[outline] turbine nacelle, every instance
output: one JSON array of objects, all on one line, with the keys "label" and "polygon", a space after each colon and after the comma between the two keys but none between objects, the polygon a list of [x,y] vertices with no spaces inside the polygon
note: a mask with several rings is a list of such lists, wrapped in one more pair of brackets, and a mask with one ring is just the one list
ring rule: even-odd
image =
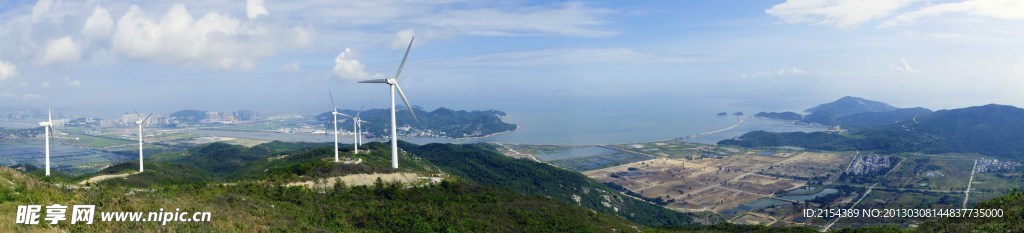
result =
[{"label": "turbine nacelle", "polygon": [[47,127],[51,125],[51,123],[49,122],[39,122],[39,125],[45,127]]}]

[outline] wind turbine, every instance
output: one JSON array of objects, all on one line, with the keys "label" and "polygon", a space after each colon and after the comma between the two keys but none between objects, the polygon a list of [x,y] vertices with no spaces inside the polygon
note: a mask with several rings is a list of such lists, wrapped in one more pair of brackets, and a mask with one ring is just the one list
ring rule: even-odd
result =
[{"label": "wind turbine", "polygon": [[361,145],[361,139],[362,141],[361,132],[361,122],[365,122],[360,119],[360,115],[363,110],[364,106],[360,108],[360,110],[354,115],[356,116],[352,117],[353,123],[353,127],[354,139],[353,137],[354,143],[353,142],[354,149],[354,153],[357,154],[359,153],[358,146]]},{"label": "wind turbine", "polygon": [[44,133],[45,139],[45,176],[49,177],[51,172],[50,171],[50,133],[52,126],[52,119],[50,107],[48,105],[48,117],[46,122],[39,122],[39,125],[43,126],[45,134]]},{"label": "wind turbine", "polygon": [[[143,124],[154,114],[150,113],[147,117],[139,121],[135,121],[138,126],[138,130],[139,150],[139,171],[140,173],[144,171],[143,160]],[[136,109],[136,116],[141,116],[140,113],[139,115]]]},{"label": "wind turbine", "polygon": [[417,122],[419,122],[412,108],[397,82],[397,80],[405,64],[414,39],[414,36],[410,41],[402,61],[396,73],[393,77],[384,79],[377,79],[360,81],[359,83],[384,83],[390,85],[391,107],[391,135],[392,167],[397,170],[398,167],[398,154],[396,121],[395,94],[396,89],[409,111]]},{"label": "wind turbine", "polygon": [[[337,112],[337,109],[333,98],[333,94],[329,91],[329,94],[331,98],[332,106],[332,111],[334,134],[334,146],[335,162],[340,162],[339,156],[338,145],[338,135],[337,120],[337,116],[340,115],[348,117],[352,117],[348,115],[343,113]],[[358,153],[358,151],[355,152]]]}]

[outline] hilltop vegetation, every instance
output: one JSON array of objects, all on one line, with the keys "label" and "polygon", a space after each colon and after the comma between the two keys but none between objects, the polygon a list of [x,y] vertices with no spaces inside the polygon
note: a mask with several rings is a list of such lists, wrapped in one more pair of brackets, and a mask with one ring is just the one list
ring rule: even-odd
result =
[{"label": "hilltop vegetation", "polygon": [[[396,120],[399,126],[409,125],[411,129],[407,131],[399,129],[399,135],[427,136],[456,138],[479,137],[515,130],[517,125],[503,122],[502,118],[507,114],[498,110],[475,111],[453,110],[445,108],[439,108],[429,112],[418,108],[413,108],[419,121],[414,120],[410,114],[401,112],[396,114]],[[380,137],[388,134],[387,132],[390,128],[390,109],[367,109],[360,114],[361,118],[368,122],[363,123],[363,131],[372,137]],[[333,129],[330,111],[317,116],[318,121],[322,123],[326,129]],[[351,129],[351,122],[349,118],[339,117],[339,129]],[[356,114],[355,110],[341,110],[340,112],[351,115]],[[400,107],[399,111],[404,110]]]},{"label": "hilltop vegetation", "polygon": [[[69,204],[88,203],[97,205],[97,211],[157,211],[161,208],[179,208],[183,211],[210,211],[213,217],[211,222],[170,222],[165,226],[151,222],[102,222],[97,220],[93,225],[70,225],[65,221],[58,225],[16,225],[11,221],[0,221],[0,229],[19,232],[54,227],[74,232],[83,231],[120,231],[128,229],[135,231],[234,231],[249,232],[272,231],[335,232],[368,231],[397,231],[436,232],[442,231],[475,232],[530,231],[551,232],[627,230],[635,226],[621,218],[595,213],[580,207],[569,206],[546,198],[519,195],[515,193],[459,181],[446,181],[436,185],[406,188],[393,184],[379,183],[369,187],[341,187],[318,190],[247,182],[234,185],[200,184],[160,186],[140,192],[127,187],[101,186],[91,189],[66,189],[7,168],[0,168],[0,182],[13,184],[0,186],[0,209],[13,210],[20,204]],[[13,220],[15,211],[2,211],[0,217]]]}]

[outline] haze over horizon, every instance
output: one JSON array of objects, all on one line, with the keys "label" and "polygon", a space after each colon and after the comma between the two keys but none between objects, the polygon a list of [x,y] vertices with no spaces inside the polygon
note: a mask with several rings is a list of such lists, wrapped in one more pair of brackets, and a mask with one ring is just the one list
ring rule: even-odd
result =
[{"label": "haze over horizon", "polygon": [[769,111],[799,110],[846,96],[858,96],[902,107],[955,108],[993,103],[1024,106],[1024,40],[1024,31],[1019,30],[1024,14],[1024,2],[1000,0],[964,0],[942,1],[904,0],[852,1],[797,0],[754,2],[702,1],[670,2],[552,2],[538,1],[482,2],[473,1],[313,2],[260,1],[214,2],[139,1],[135,2],[42,0],[37,2],[0,0],[0,106],[45,106],[48,96],[53,105],[81,115],[113,116],[131,110],[167,113],[182,109],[222,111],[253,109],[268,113],[317,112],[328,107],[327,90],[334,91],[340,108],[383,108],[387,105],[386,86],[355,83],[359,80],[393,75],[409,37],[417,37],[401,80],[410,101],[429,110],[439,107],[468,110],[551,109],[584,105],[596,107],[683,105],[713,100],[728,107]]}]

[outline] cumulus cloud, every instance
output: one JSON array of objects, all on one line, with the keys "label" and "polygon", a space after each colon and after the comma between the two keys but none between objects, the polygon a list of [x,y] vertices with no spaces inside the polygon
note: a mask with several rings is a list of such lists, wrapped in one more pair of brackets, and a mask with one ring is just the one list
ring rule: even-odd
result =
[{"label": "cumulus cloud", "polygon": [[379,74],[372,75],[365,70],[365,65],[358,60],[358,53],[350,48],[347,48],[335,58],[335,64],[333,68],[333,72],[337,77],[348,80],[360,80],[367,79],[373,76],[378,76]]},{"label": "cumulus cloud", "polygon": [[273,41],[269,40],[269,33],[265,28],[244,25],[236,18],[215,12],[211,12],[198,19],[194,18],[182,4],[174,4],[159,21],[151,19],[138,7],[134,5],[118,20],[113,38],[113,50],[129,57],[147,59],[164,62],[200,63],[231,70],[246,70],[254,67],[255,59],[273,53]]},{"label": "cumulus cloud", "polygon": [[65,84],[69,86],[76,87],[80,87],[81,85],[81,84],[80,80],[74,80],[72,79],[68,76],[67,75],[64,79]]},{"label": "cumulus cloud", "polygon": [[44,65],[57,64],[65,64],[79,61],[81,57],[81,47],[68,36],[49,41],[39,61]]},{"label": "cumulus cloud", "polygon": [[9,99],[15,99],[18,97],[14,94],[10,93],[0,93],[0,99],[6,100]]},{"label": "cumulus cloud", "polygon": [[802,23],[808,23],[818,25],[826,25],[838,28],[856,28],[866,22],[886,17],[891,15],[896,11],[904,8],[912,4],[916,0],[787,0],[764,11],[768,14],[779,18],[784,22],[793,24]]},{"label": "cumulus cloud", "polygon": [[928,5],[916,10],[900,15],[881,24],[880,27],[887,27],[913,24],[922,18],[933,17],[954,13],[961,13],[969,15],[987,17],[1010,20],[1019,20],[1024,19],[1024,1],[1014,0],[968,0],[960,2],[942,3]]},{"label": "cumulus cloud", "polygon": [[48,88],[52,86],[51,85],[49,82],[42,82],[40,85],[40,87],[44,88]]},{"label": "cumulus cloud", "polygon": [[268,15],[269,13],[263,1],[264,0],[247,0],[246,5],[246,11],[248,19],[254,19],[260,16],[264,15]]},{"label": "cumulus cloud", "polygon": [[51,0],[40,0],[33,6],[32,10],[31,15],[32,22],[37,22],[49,11],[50,11],[53,5],[53,1]]},{"label": "cumulus cloud", "polygon": [[911,66],[905,59],[901,58],[899,64],[891,65],[894,67],[898,70],[900,71],[912,73],[918,73],[918,71]]},{"label": "cumulus cloud", "polygon": [[2,81],[16,77],[19,74],[17,68],[14,64],[1,60],[0,61],[0,81]]},{"label": "cumulus cloud", "polygon": [[101,6],[96,6],[93,11],[93,12],[86,20],[82,33],[86,38],[95,39],[105,39],[109,37],[113,26],[113,20],[109,12]]}]

